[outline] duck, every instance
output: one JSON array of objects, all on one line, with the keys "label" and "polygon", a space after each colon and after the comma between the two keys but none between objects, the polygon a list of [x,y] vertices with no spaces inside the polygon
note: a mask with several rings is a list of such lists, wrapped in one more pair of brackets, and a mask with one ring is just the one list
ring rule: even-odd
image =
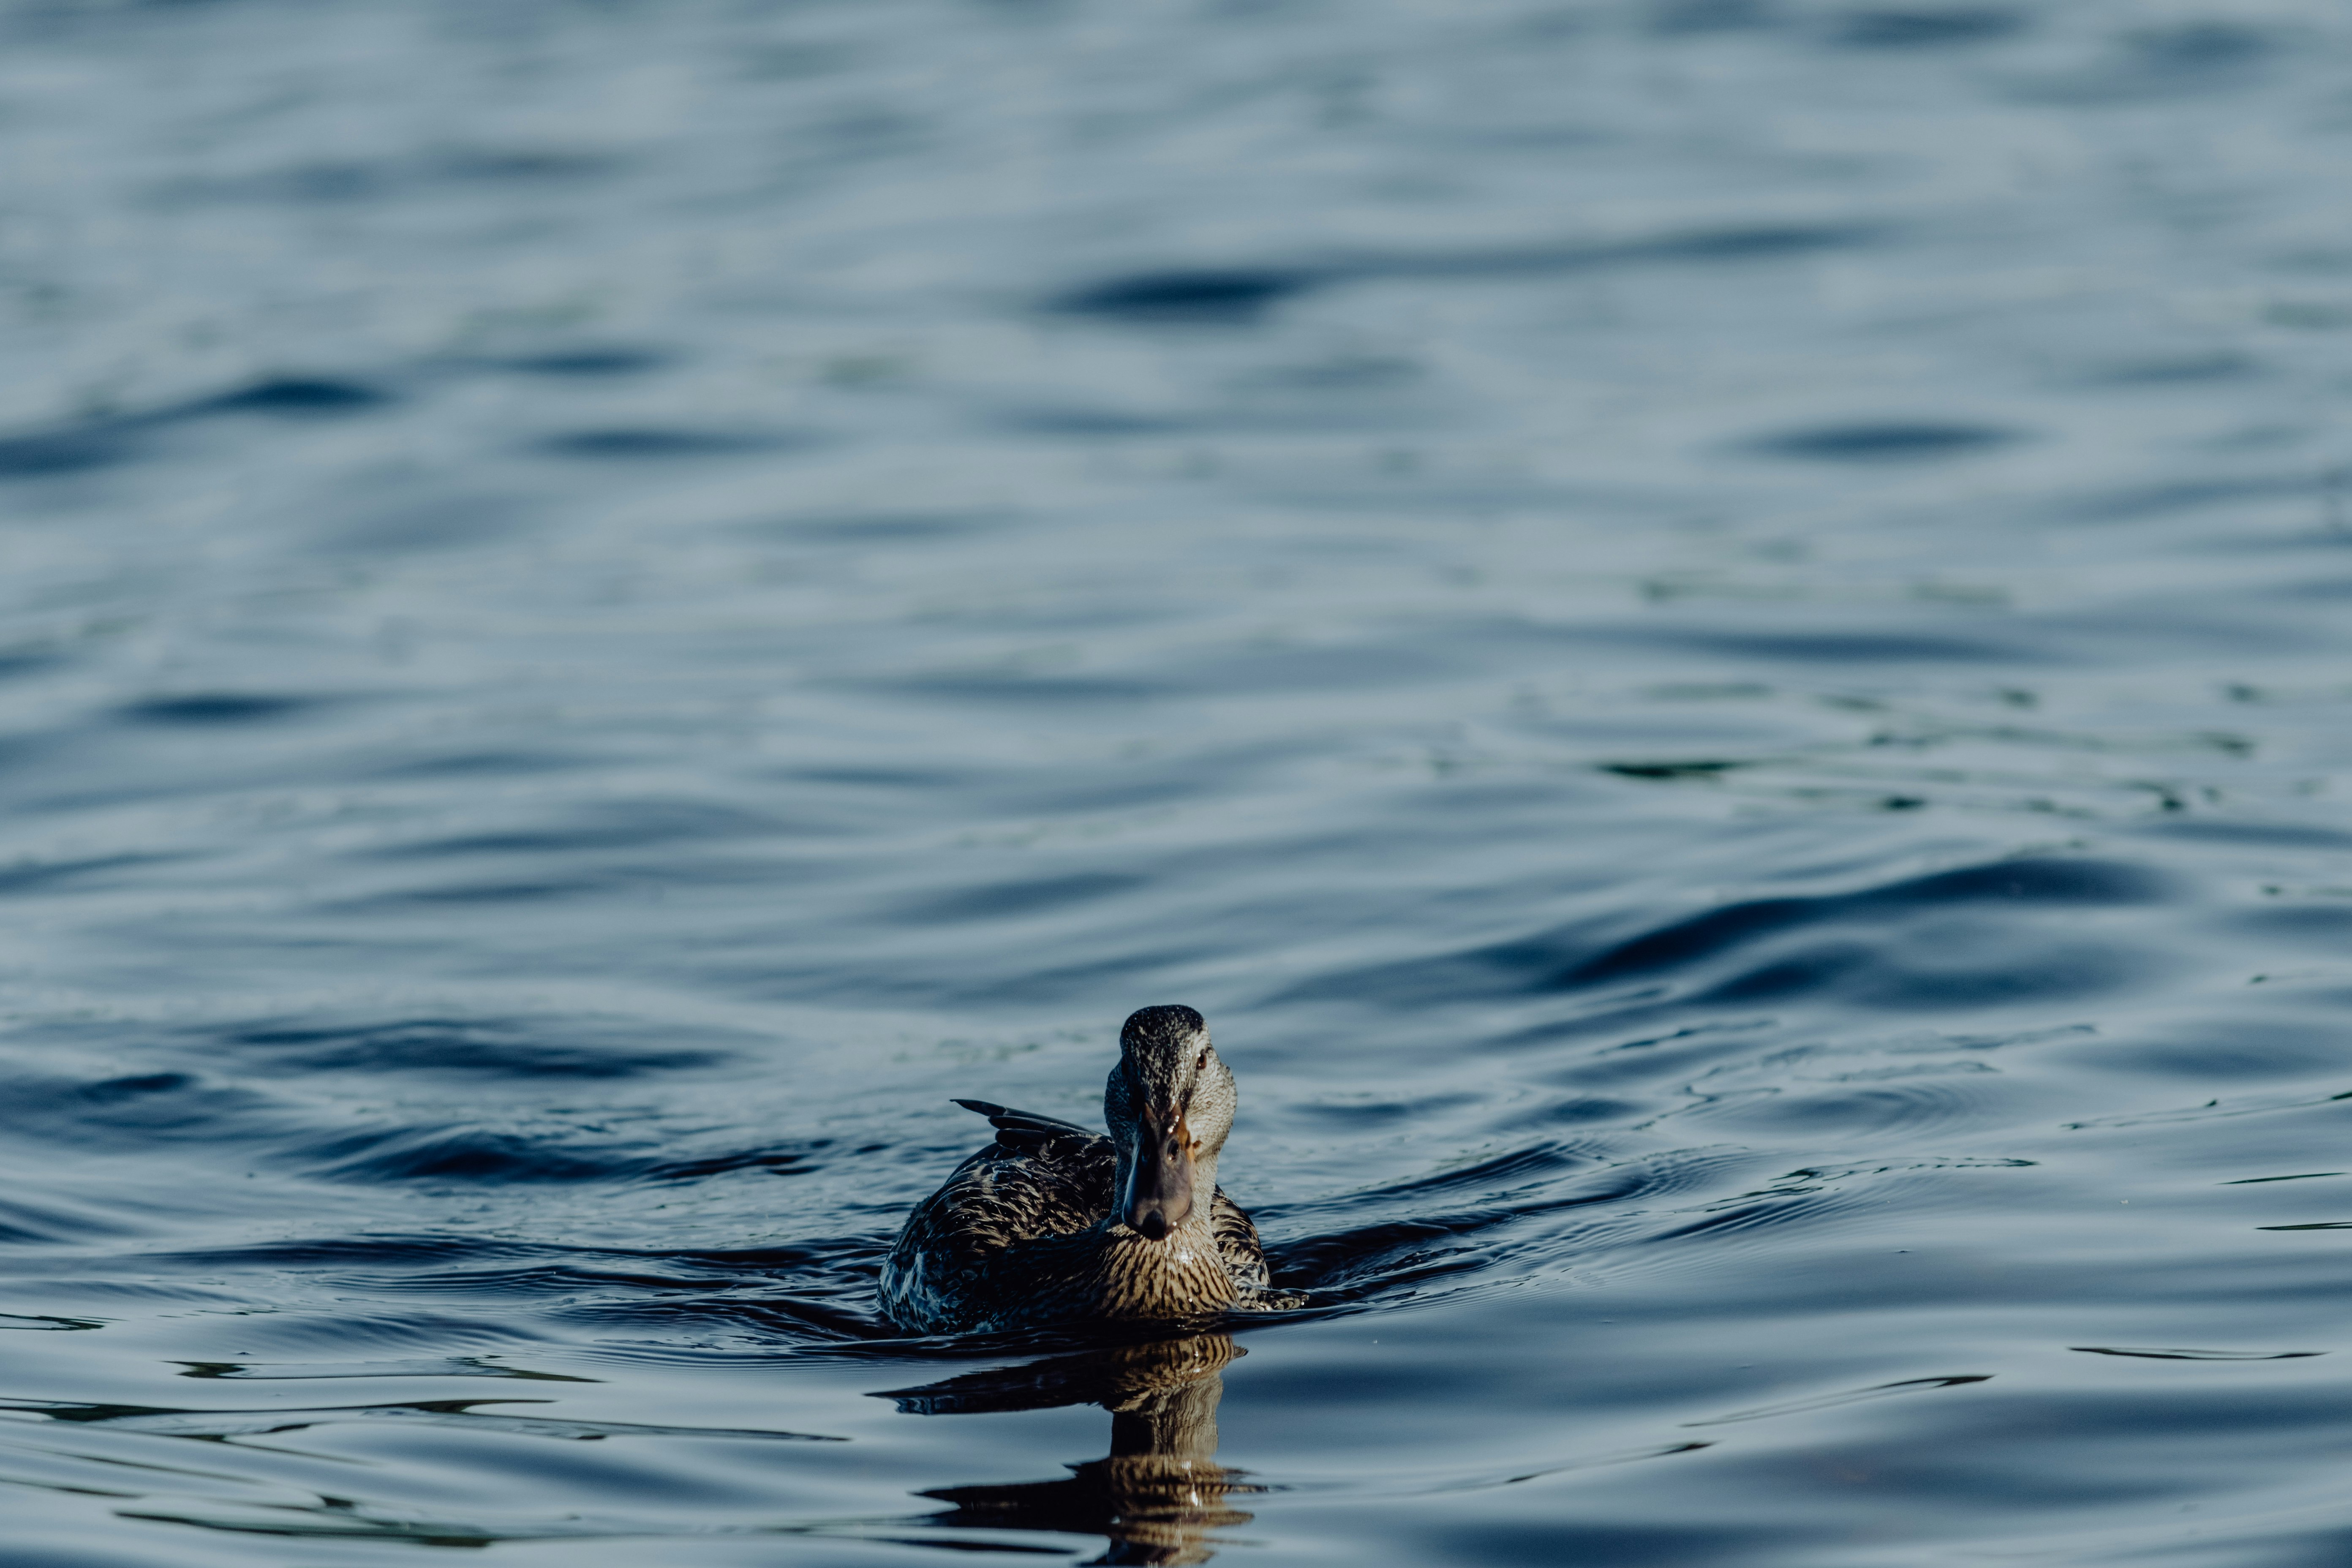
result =
[{"label": "duck", "polygon": [[1120,1058],[1108,1076],[1103,1104],[1108,1136],[1066,1121],[971,1099],[953,1102],[989,1119],[996,1137],[957,1166],[940,1188],[912,1210],[893,1242],[881,1270],[878,1295],[882,1313],[900,1330],[923,1334],[963,1333],[1099,1321],[1172,1321],[1290,1304],[1271,1289],[1266,1260],[1254,1222],[1217,1184],[1218,1163],[1238,1105],[1234,1076],[1214,1050],[1203,1016],[1188,1005],[1156,1005],[1132,1013],[1120,1030]]}]

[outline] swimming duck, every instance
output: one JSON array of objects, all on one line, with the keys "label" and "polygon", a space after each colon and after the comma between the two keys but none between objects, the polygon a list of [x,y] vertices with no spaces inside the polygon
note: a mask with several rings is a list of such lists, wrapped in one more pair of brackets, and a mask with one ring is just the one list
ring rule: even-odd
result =
[{"label": "swimming duck", "polygon": [[1108,1138],[1070,1123],[978,1100],[955,1101],[989,1118],[998,1133],[909,1215],[884,1265],[879,1291],[882,1311],[901,1329],[936,1334],[1096,1320],[1177,1320],[1234,1308],[1273,1305],[1263,1251],[1250,1217],[1216,1187],[1217,1163],[1238,1105],[1234,1077],[1215,1053],[1202,1016],[1186,1005],[1139,1009],[1122,1026],[1120,1060],[1108,1077],[1104,1105]]}]

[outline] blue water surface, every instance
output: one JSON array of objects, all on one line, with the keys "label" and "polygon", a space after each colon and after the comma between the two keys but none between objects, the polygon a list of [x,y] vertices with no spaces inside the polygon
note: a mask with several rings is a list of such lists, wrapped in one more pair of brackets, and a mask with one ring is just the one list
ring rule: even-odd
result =
[{"label": "blue water surface", "polygon": [[[562,1568],[1025,1561],[1839,1568],[2001,1562],[2287,1568],[2352,1551],[2352,17],[2315,0],[1830,4],[1828,0],[740,0],[22,2],[0,9],[0,1469],[11,1568],[373,1568],[442,1548]],[[1092,1122],[1125,1014],[1177,1001],[1204,1011],[1244,1098],[1221,1172],[1307,1307],[1191,1334],[908,1340],[876,1316],[872,1283],[898,1218],[986,1133],[959,1094]]]}]

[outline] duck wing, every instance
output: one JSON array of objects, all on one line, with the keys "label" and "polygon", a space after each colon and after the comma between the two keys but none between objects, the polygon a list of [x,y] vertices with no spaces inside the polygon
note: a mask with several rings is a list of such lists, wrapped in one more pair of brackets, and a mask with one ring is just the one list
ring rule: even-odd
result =
[{"label": "duck wing", "polygon": [[1211,1230],[1229,1274],[1244,1291],[1265,1289],[1270,1280],[1260,1240],[1252,1218],[1220,1188],[1214,1193],[1211,1215]]},{"label": "duck wing", "polygon": [[[1074,1161],[1070,1174],[1098,1161],[1110,1142],[1107,1137],[1069,1122],[977,1100],[957,1099],[955,1104],[987,1117],[997,1131],[996,1146],[1045,1161]],[[1229,1273],[1243,1289],[1263,1290],[1268,1284],[1268,1273],[1259,1237],[1249,1215],[1219,1188],[1213,1196],[1211,1229]],[[1083,1202],[1091,1220],[1104,1212],[1090,1190]],[[1061,1204],[1065,1213],[1080,1212],[1077,1203]],[[1038,1185],[1053,1186],[1050,1178]]]},{"label": "duck wing", "polygon": [[953,1103],[986,1117],[997,1130],[997,1145],[1018,1152],[1041,1153],[1051,1144],[1066,1139],[1083,1143],[1109,1142],[1107,1136],[1057,1119],[1013,1110],[984,1100],[956,1099]]}]

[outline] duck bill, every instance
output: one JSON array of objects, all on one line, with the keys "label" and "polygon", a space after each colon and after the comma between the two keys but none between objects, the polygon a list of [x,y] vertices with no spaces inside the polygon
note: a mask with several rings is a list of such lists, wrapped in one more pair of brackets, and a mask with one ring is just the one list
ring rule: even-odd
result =
[{"label": "duck bill", "polygon": [[1127,1186],[1120,1198],[1120,1216],[1129,1226],[1151,1240],[1159,1240],[1184,1222],[1192,1211],[1194,1168],[1190,1133],[1181,1115],[1146,1113],[1139,1118],[1138,1141],[1130,1161]]}]

